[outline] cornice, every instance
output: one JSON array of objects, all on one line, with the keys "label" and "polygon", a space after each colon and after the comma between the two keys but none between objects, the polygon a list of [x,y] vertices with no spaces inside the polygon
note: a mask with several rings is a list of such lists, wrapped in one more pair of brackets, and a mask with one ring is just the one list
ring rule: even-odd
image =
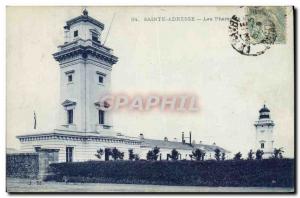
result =
[{"label": "cornice", "polygon": [[91,46],[74,45],[74,46],[67,49],[62,49],[62,50],[58,52],[53,54],[53,56],[55,60],[60,62],[65,60],[67,59],[71,59],[75,57],[81,56],[83,59],[87,59],[89,55],[90,56],[100,60],[108,63],[111,65],[117,63],[118,59],[119,58],[105,51],[95,47]]},{"label": "cornice", "polygon": [[71,135],[55,133],[51,133],[49,134],[43,134],[25,135],[17,136],[18,139],[22,142],[36,141],[47,140],[64,140],[81,141],[85,141],[83,142],[90,141],[100,142],[115,143],[121,143],[135,145],[140,145],[142,141],[127,139],[113,137],[105,136],[80,135],[76,135],[70,134]]}]

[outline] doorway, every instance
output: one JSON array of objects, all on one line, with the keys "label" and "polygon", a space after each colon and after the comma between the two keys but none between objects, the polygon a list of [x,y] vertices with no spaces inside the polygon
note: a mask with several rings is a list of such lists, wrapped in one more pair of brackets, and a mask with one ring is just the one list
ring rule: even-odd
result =
[{"label": "doorway", "polygon": [[74,147],[66,147],[66,162],[73,162],[73,153]]}]

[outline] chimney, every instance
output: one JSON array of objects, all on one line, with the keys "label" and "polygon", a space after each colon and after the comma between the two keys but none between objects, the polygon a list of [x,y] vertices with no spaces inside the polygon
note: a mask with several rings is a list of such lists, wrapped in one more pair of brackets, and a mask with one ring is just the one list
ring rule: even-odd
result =
[{"label": "chimney", "polygon": [[168,141],[168,138],[166,137],[164,137],[164,141]]},{"label": "chimney", "polygon": [[143,133],[140,133],[140,138],[141,140],[145,138],[144,137]]},{"label": "chimney", "polygon": [[214,141],[213,145],[215,146],[216,144]]},{"label": "chimney", "polygon": [[192,139],[191,130],[189,133],[189,142],[191,146],[192,143]]},{"label": "chimney", "polygon": [[199,144],[202,144],[202,141],[199,141]]},{"label": "chimney", "polygon": [[185,143],[184,134],[184,132],[182,132],[182,143]]}]

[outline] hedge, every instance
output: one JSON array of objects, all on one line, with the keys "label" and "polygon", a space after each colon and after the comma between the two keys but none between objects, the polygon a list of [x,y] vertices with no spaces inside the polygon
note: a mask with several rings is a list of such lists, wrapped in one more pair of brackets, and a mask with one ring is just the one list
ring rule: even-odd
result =
[{"label": "hedge", "polygon": [[294,187],[294,159],[267,159],[265,160],[243,160],[235,161],[233,160],[219,161],[212,160],[208,161],[92,161],[84,162],[62,163],[51,164],[50,167],[52,174],[45,179],[47,180],[77,182],[115,183],[146,184],[175,185],[217,186],[234,186],[239,187],[243,186],[248,187]]}]

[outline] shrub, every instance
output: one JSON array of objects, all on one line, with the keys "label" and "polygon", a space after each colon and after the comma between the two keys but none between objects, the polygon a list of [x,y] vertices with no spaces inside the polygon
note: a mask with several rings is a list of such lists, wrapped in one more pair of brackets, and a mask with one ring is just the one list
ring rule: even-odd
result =
[{"label": "shrub", "polygon": [[94,155],[99,159],[101,159],[101,158],[104,153],[103,149],[99,148],[101,149],[97,150],[97,154]]},{"label": "shrub", "polygon": [[175,161],[178,160],[179,154],[180,154],[176,149],[172,149],[171,154],[168,154],[168,158],[169,158]]},{"label": "shrub", "polygon": [[111,155],[114,160],[120,159],[121,161],[123,159],[124,155],[124,153],[119,151],[116,147],[111,150]]},{"label": "shrub", "polygon": [[132,149],[129,149],[129,160],[132,160],[130,161],[135,160],[139,160],[139,158],[138,154],[134,154]]},{"label": "shrub", "polygon": [[236,160],[241,160],[242,159],[242,155],[241,152],[237,152],[239,153],[236,153],[233,159]]},{"label": "shrub", "polygon": [[221,152],[220,149],[216,148],[218,149],[215,149],[215,158],[218,162],[219,161],[221,156]]},{"label": "shrub", "polygon": [[225,152],[223,152],[221,158],[223,161],[226,159],[226,155]]},{"label": "shrub", "polygon": [[158,155],[160,151],[161,150],[157,147],[154,147],[152,150],[148,151],[147,156],[147,160],[153,160],[151,161],[155,160],[155,162],[158,158]]},{"label": "shrub", "polygon": [[195,149],[197,150],[192,151],[192,155],[189,156],[193,159],[196,159],[198,161],[202,160],[203,162],[205,155],[205,151],[204,151],[200,149]]},{"label": "shrub", "polygon": [[284,153],[283,148],[278,148],[280,149],[274,148],[273,156],[272,157],[276,159],[282,159],[283,157],[283,151]]},{"label": "shrub", "polygon": [[264,153],[263,150],[259,150],[259,148],[256,152],[256,160],[262,160],[262,157]]},{"label": "shrub", "polygon": [[250,151],[248,153],[248,158],[246,159],[250,160],[253,160],[253,155],[254,153],[251,148]]}]

